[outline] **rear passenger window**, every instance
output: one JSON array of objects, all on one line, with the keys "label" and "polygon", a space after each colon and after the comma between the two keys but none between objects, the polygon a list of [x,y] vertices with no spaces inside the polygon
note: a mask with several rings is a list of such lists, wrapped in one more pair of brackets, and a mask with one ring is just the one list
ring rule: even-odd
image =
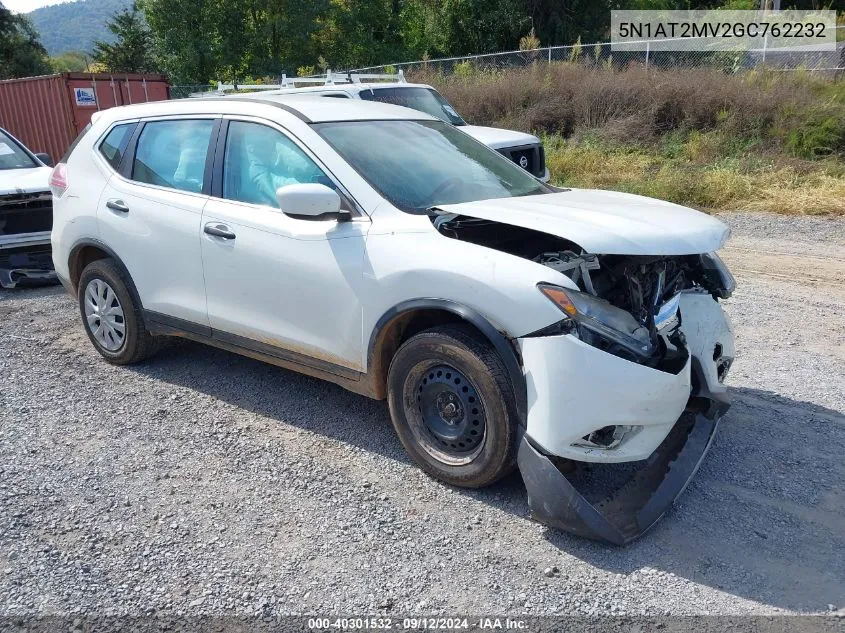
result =
[{"label": "rear passenger window", "polygon": [[150,122],[145,125],[139,138],[132,168],[132,177],[135,181],[197,193],[201,192],[204,178],[206,157],[215,120],[174,120]]},{"label": "rear passenger window", "polygon": [[117,125],[111,130],[100,145],[99,150],[102,155],[109,164],[117,171],[132,132],[137,124],[135,123]]}]

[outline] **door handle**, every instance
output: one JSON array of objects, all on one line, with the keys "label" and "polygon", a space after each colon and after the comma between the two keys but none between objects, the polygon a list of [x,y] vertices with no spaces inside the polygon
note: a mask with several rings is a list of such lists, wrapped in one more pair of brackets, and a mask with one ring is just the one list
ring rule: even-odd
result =
[{"label": "door handle", "polygon": [[236,238],[236,236],[226,225],[209,223],[204,226],[204,233],[227,240],[232,240]]},{"label": "door handle", "polygon": [[129,207],[121,200],[115,199],[106,201],[106,207],[111,210],[117,212],[124,214],[129,213]]}]

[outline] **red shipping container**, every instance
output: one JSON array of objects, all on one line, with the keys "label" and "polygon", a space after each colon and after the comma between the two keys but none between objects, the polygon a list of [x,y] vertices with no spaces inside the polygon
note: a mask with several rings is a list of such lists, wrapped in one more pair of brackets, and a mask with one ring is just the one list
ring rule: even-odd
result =
[{"label": "red shipping container", "polygon": [[116,106],[142,102],[166,100],[170,98],[170,88],[165,75],[149,74],[66,73],[54,75],[0,81],[0,126],[22,141],[32,152],[46,152],[57,162],[77,136],[90,121],[93,113]]}]

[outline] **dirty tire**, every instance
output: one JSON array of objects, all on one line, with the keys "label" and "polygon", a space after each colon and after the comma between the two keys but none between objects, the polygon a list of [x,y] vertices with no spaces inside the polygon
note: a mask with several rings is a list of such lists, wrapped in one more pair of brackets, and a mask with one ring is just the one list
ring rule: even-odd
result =
[{"label": "dirty tire", "polygon": [[[485,487],[513,471],[516,465],[517,441],[517,417],[513,390],[503,363],[492,345],[472,328],[460,325],[446,325],[420,332],[401,345],[391,362],[388,377],[388,399],[392,421],[402,444],[414,462],[430,475],[452,485],[469,488]],[[468,395],[481,405],[479,417],[483,423],[483,436],[480,440],[463,434],[462,428],[472,431],[474,404],[467,404],[472,410],[464,411],[460,398]],[[469,440],[468,448],[462,452],[437,430],[443,428]],[[459,410],[438,408],[442,401],[448,402],[453,393],[447,389],[454,389]],[[453,368],[462,381],[458,386],[444,380],[448,368]],[[422,384],[440,371],[445,375],[439,380],[446,385]]]},{"label": "dirty tire", "polygon": [[[147,332],[140,304],[135,298],[134,285],[128,275],[109,258],[92,261],[82,272],[78,286],[78,300],[83,326],[95,349],[111,364],[126,365],[139,362],[153,355],[159,348],[158,340]],[[94,335],[88,323],[85,306],[85,293],[90,283],[95,280],[102,280],[113,290],[122,309],[125,330],[122,342],[119,348],[112,350],[106,348]]]}]

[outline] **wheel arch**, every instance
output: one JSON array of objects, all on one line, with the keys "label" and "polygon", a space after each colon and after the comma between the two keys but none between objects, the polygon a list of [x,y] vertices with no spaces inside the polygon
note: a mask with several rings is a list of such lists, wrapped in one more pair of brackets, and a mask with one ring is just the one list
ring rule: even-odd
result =
[{"label": "wheel arch", "polygon": [[98,240],[91,238],[87,238],[76,241],[71,249],[68,259],[69,281],[73,290],[74,294],[78,294],[78,285],[83,271],[91,262],[103,259],[111,259],[121,270],[129,281],[128,288],[133,300],[142,308],[142,304],[133,280],[127,268],[119,256],[109,246]]},{"label": "wheel arch", "polygon": [[368,373],[372,381],[375,398],[386,398],[387,375],[391,360],[401,344],[416,333],[434,326],[450,323],[464,323],[469,325],[493,345],[505,366],[514,392],[520,424],[524,426],[527,415],[527,388],[518,351],[511,339],[498,329],[483,315],[475,309],[451,300],[432,298],[420,298],[403,302],[386,311],[378,320],[370,336],[368,347]]}]

